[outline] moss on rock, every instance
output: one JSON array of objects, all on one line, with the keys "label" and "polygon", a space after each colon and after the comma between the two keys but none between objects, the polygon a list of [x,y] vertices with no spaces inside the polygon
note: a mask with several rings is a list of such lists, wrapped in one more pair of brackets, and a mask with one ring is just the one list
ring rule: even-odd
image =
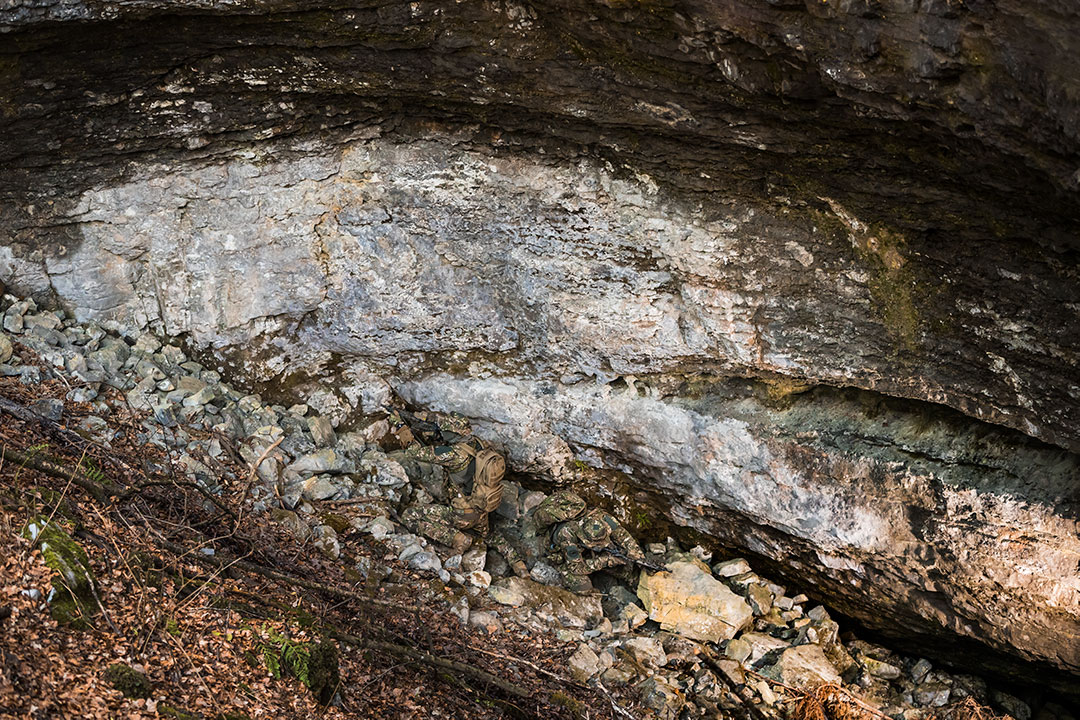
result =
[{"label": "moss on rock", "polygon": [[47,566],[55,572],[52,581],[52,590],[48,597],[51,615],[58,622],[82,629],[89,626],[88,620],[96,611],[96,581],[85,550],[68,535],[58,524],[55,519],[51,521],[43,515],[37,515],[26,523],[21,534],[38,545]]},{"label": "moss on rock", "polygon": [[199,720],[197,715],[175,707],[165,703],[158,703],[157,708],[157,712],[160,717],[173,718],[176,720]]},{"label": "moss on rock", "polygon": [[121,692],[125,697],[130,698],[144,699],[151,696],[151,685],[148,678],[142,673],[137,671],[129,665],[122,663],[114,663],[105,670],[104,677],[113,687]]}]

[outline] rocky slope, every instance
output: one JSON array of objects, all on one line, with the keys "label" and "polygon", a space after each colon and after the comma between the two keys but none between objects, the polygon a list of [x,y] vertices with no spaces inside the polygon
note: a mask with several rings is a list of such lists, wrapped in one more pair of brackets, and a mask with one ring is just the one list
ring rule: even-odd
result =
[{"label": "rocky slope", "polygon": [[[832,716],[890,720],[976,720],[1001,712],[1016,720],[1073,720],[1070,711],[1035,691],[956,672],[858,638],[806,595],[755,572],[747,561],[666,540],[645,544],[646,568],[617,567],[593,574],[589,592],[568,592],[546,535],[535,536],[534,514],[549,495],[507,479],[488,534],[458,552],[414,533],[402,521],[411,505],[432,503],[432,473],[405,459],[385,420],[357,432],[340,432],[303,402],[286,408],[245,393],[150,334],[118,336],[64,317],[13,304],[29,331],[11,334],[13,354],[0,354],[0,470],[3,526],[41,550],[9,554],[1,646],[0,711],[44,718],[68,708],[93,706],[99,716],[237,719],[269,713],[276,717],[370,717],[380,705],[397,717],[441,717],[448,702],[460,703],[450,717],[503,716],[470,693],[463,701],[438,683],[398,673],[400,662],[380,669],[378,656],[342,640],[339,623],[352,621],[365,638],[385,631],[399,653],[416,643],[431,652],[435,628],[439,656],[479,664],[515,690],[521,717],[651,717],[668,720],[718,716],[764,720],[810,716],[806,703],[821,702]],[[516,577],[490,538],[511,538],[531,571]],[[161,654],[170,641],[182,648],[199,681],[165,669],[176,661]],[[116,641],[117,622],[144,638],[136,650]],[[132,562],[111,560],[101,548],[122,548]],[[241,589],[254,567],[264,587]],[[332,671],[314,673],[315,647]],[[317,610],[320,594],[335,596],[334,607]],[[289,692],[290,676],[313,692]],[[288,591],[307,578],[300,601]],[[101,689],[97,675],[128,697]],[[205,576],[191,558],[216,571]],[[512,664],[490,667],[492,657]],[[812,565],[799,573],[812,580]]]},{"label": "rocky slope", "polygon": [[466,411],[507,441],[515,468],[590,483],[601,474],[661,496],[672,518],[818,581],[818,592],[864,622],[910,638],[962,639],[974,657],[1041,663],[1067,685],[1080,671],[1080,551],[1076,532],[1080,412],[1077,247],[1077,11],[1069,2],[909,0],[802,2],[413,3],[406,4],[162,3],[42,2],[0,9],[4,46],[0,69],[0,280],[84,318],[184,337],[209,366],[283,395],[299,394],[337,423],[359,423],[395,391],[413,402]]}]

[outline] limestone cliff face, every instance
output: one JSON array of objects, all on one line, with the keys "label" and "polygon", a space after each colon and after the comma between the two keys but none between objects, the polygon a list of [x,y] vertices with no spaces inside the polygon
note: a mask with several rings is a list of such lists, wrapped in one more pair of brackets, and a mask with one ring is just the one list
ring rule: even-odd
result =
[{"label": "limestone cliff face", "polygon": [[1080,321],[1078,188],[1080,13],[1071,2],[915,0],[454,3],[145,2],[43,2],[0,9],[0,281],[57,301],[83,318],[150,327],[188,340],[254,383],[302,393],[341,422],[358,422],[394,391],[416,403],[464,410],[507,443],[515,468],[571,479],[613,474],[666,499],[673,519],[816,580],[818,593],[871,625],[906,636],[961,639],[971,658],[986,651],[1052,668],[1063,685],[1080,671],[1080,470]]}]

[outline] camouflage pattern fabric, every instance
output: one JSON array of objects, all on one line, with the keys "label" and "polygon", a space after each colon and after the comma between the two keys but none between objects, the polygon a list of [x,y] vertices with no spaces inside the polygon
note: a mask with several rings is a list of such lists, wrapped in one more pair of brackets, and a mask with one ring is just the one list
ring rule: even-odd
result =
[{"label": "camouflage pattern fabric", "polygon": [[629,564],[625,560],[600,551],[607,546],[616,549],[632,560],[644,559],[644,554],[633,536],[610,514],[598,508],[594,508],[581,517],[572,519],[555,525],[551,535],[552,551],[548,557],[568,577],[570,584],[586,585],[581,579],[597,571],[616,566]]},{"label": "camouflage pattern fabric", "polygon": [[538,527],[543,528],[554,524],[568,521],[581,515],[587,507],[586,501],[572,491],[564,490],[555,493],[544,499],[535,510],[535,520]]},{"label": "camouflage pattern fabric", "polygon": [[416,461],[440,465],[452,473],[459,473],[466,470],[474,455],[469,452],[465,443],[451,446],[447,445],[429,446],[414,443],[405,449],[405,456]]},{"label": "camouflage pattern fabric", "polygon": [[502,483],[505,473],[505,461],[500,454],[488,448],[479,440],[474,438],[466,442],[458,443],[452,446],[441,446],[433,447],[416,444],[405,449],[404,456],[414,462],[440,465],[451,473],[451,482],[447,483],[452,503],[463,494],[462,485],[470,485],[466,503],[453,505],[462,513],[461,527],[477,528],[486,527],[486,515],[498,507],[502,498]]},{"label": "camouflage pattern fabric", "polygon": [[390,409],[387,420],[391,431],[401,439],[403,431],[408,431],[409,435],[429,445],[442,444],[451,444],[465,440],[472,436],[472,429],[468,419],[459,413],[439,413],[431,411],[419,411],[413,414],[401,409]]},{"label": "camouflage pattern fabric", "polygon": [[[457,413],[450,414],[421,411],[414,414],[401,410],[390,411],[388,421],[399,439],[407,436],[414,438],[398,456],[411,480],[418,483],[433,497],[445,503],[441,505],[418,505],[406,511],[415,531],[443,544],[462,530],[471,530],[484,536],[488,530],[488,515],[501,503],[505,468],[505,459],[473,435],[468,419]],[[444,469],[442,473],[433,471],[436,467]],[[416,437],[428,442],[422,444]]]},{"label": "camouflage pattern fabric", "polygon": [[454,510],[448,506],[433,504],[412,505],[402,513],[402,522],[413,532],[426,537],[442,545],[453,546],[459,532],[455,525]]}]

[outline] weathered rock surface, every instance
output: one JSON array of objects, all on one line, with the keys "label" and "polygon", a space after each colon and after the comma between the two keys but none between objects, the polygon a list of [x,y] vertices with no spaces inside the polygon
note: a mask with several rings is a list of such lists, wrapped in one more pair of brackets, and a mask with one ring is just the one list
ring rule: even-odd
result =
[{"label": "weathered rock surface", "polygon": [[[1069,0],[958,3],[936,0],[617,3],[421,3],[345,8],[291,3],[45,2],[0,8],[0,283],[57,301],[79,318],[183,336],[216,369],[294,392],[339,428],[387,401],[392,390],[424,405],[463,411],[508,440],[513,467],[581,479],[583,463],[666,497],[671,518],[818,580],[817,590],[852,615],[891,632],[969,640],[959,652],[981,660],[984,647],[1072,675],[1080,673],[1079,481],[1080,419],[1080,306],[1076,304],[1080,87],[1075,75],[1080,15]],[[25,309],[4,314],[4,331],[49,336],[57,321]],[[110,373],[128,360],[123,342],[102,348],[94,361]],[[182,390],[186,413],[201,413],[201,387]],[[269,478],[283,471],[272,459],[259,471]]]},{"label": "weathered rock surface", "polygon": [[794,687],[811,688],[830,683],[839,684],[841,678],[818,645],[803,645],[786,649],[774,665],[767,669],[764,674]]},{"label": "weathered rock surface", "polygon": [[718,642],[729,639],[749,625],[753,617],[750,607],[742,597],[736,595],[712,576],[708,568],[689,562],[673,562],[668,565],[669,573],[642,573],[637,590],[649,618],[660,623],[661,628],[698,641]]},{"label": "weathered rock surface", "polygon": [[593,596],[581,596],[561,588],[542,585],[529,579],[517,577],[508,577],[488,589],[489,594],[498,602],[509,605],[526,605],[539,614],[549,616],[559,624],[569,627],[585,628],[594,626],[602,619],[603,615],[599,599]]}]

